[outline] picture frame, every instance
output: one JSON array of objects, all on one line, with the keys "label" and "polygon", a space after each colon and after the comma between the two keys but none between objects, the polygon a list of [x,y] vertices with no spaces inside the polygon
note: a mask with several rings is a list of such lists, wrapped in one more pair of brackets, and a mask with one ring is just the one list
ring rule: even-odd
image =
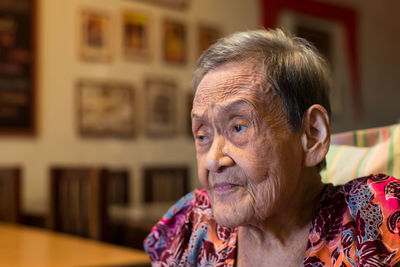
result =
[{"label": "picture frame", "polygon": [[154,166],[150,167],[145,167],[143,171],[144,173],[144,203],[157,203],[174,202],[178,200],[189,192],[189,168],[185,166]]},{"label": "picture frame", "polygon": [[77,82],[77,88],[78,122],[78,127],[80,135],[84,137],[108,137],[131,138],[135,135],[136,116],[135,107],[135,98],[133,86],[127,83],[112,81],[102,81],[86,79],[82,79]]},{"label": "picture frame", "polygon": [[162,28],[163,30],[163,53],[164,61],[168,63],[181,64],[186,63],[187,59],[187,38],[186,25],[182,22],[172,19],[164,19]]},{"label": "picture frame", "polygon": [[344,110],[345,94],[347,92],[351,92],[351,82],[348,73],[350,72],[349,67],[348,56],[345,51],[344,43],[344,34],[342,25],[332,21],[314,17],[299,13],[290,11],[285,11],[280,14],[279,21],[279,26],[294,35],[304,38],[309,41],[318,49],[321,54],[327,61],[330,66],[332,74],[333,86],[330,96],[331,109],[334,119],[339,118],[345,114]]},{"label": "picture frame", "polygon": [[181,10],[187,9],[189,7],[190,3],[191,0],[137,0],[143,2],[160,6],[168,8],[176,9]]},{"label": "picture frame", "polygon": [[0,9],[0,72],[0,135],[12,136],[16,135],[23,136],[32,136],[36,134],[36,0],[22,0],[18,1],[10,0],[3,0]]},{"label": "picture frame", "polygon": [[216,42],[216,40],[220,38],[222,36],[221,33],[220,29],[214,26],[207,25],[203,24],[199,24],[197,29],[198,37],[198,43],[197,41],[198,47],[198,56],[202,56],[201,55],[205,50],[209,48],[209,46]]},{"label": "picture frame", "polygon": [[177,132],[177,86],[175,82],[169,79],[157,78],[148,78],[145,83],[146,91],[145,90],[146,108],[146,127],[147,135],[151,137],[163,137],[175,135]]},{"label": "picture frame", "polygon": [[83,60],[92,61],[102,61],[107,62],[112,60],[113,46],[113,27],[111,14],[106,11],[86,8],[81,10],[80,19],[80,37],[79,44],[80,56]]},{"label": "picture frame", "polygon": [[150,59],[151,55],[151,16],[145,12],[131,11],[124,11],[122,14],[122,24],[123,36],[122,45],[123,57],[128,60],[146,60]]}]

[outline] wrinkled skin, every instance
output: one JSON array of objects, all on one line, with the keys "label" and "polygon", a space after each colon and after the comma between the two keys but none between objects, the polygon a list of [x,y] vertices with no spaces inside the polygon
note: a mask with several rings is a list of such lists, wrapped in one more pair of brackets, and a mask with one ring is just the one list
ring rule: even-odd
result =
[{"label": "wrinkled skin", "polygon": [[248,61],[247,62],[227,63],[211,71],[204,76],[197,89],[193,105],[192,116],[192,128],[196,143],[198,174],[201,184],[207,189],[217,222],[226,227],[235,227],[249,225],[262,226],[268,219],[281,216],[282,208],[287,208],[301,182],[302,175],[303,155],[300,132],[293,132],[289,124],[282,103],[269,84],[265,84],[265,76],[258,64]]}]

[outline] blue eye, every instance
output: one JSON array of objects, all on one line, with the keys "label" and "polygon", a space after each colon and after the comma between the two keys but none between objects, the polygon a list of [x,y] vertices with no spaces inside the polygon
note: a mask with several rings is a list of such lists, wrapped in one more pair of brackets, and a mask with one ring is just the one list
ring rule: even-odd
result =
[{"label": "blue eye", "polygon": [[199,138],[197,139],[203,140],[207,139],[207,137],[203,135],[201,135],[197,137]]},{"label": "blue eye", "polygon": [[246,129],[248,127],[241,125],[236,125],[235,124],[234,129],[236,132],[240,132]]}]

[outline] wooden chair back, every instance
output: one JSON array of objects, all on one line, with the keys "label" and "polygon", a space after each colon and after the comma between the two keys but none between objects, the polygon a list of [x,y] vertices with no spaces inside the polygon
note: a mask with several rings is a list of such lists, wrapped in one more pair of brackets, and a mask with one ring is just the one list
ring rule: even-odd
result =
[{"label": "wooden chair back", "polygon": [[50,213],[48,219],[48,227],[54,230],[91,238],[101,240],[105,234],[109,220],[108,215],[108,207],[112,201],[117,201],[111,197],[118,191],[124,191],[128,192],[128,188],[120,188],[127,184],[120,181],[124,179],[128,180],[129,176],[127,170],[121,170],[115,171],[104,168],[88,167],[53,167],[50,171]]},{"label": "wooden chair back", "polygon": [[189,183],[188,173],[189,171],[187,167],[172,167],[155,166],[151,167],[144,168],[144,175],[145,179],[144,186],[144,199],[145,203],[175,202],[184,195],[188,193]]},{"label": "wooden chair back", "polygon": [[17,167],[0,167],[0,220],[10,222],[19,223],[21,218],[21,168]]},{"label": "wooden chair back", "polygon": [[106,186],[107,184],[106,193],[107,198],[106,200],[107,206],[112,205],[116,205],[125,206],[129,205],[129,200],[130,202],[129,195],[129,174],[127,170],[109,170],[105,169],[104,172],[106,178],[105,180]]}]

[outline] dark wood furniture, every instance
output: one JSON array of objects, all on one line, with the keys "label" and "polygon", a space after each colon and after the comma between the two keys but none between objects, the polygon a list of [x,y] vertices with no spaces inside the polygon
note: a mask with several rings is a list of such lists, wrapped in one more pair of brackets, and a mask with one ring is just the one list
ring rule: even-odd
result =
[{"label": "dark wood furniture", "polygon": [[3,221],[18,223],[20,222],[21,214],[21,168],[17,167],[0,167],[0,220]]},{"label": "dark wood furniture", "polygon": [[129,174],[127,170],[115,170],[99,167],[51,167],[50,172],[50,211],[47,222],[49,228],[54,230],[91,238],[101,240],[106,239],[107,232],[109,224],[108,211],[109,204],[128,204]]},{"label": "dark wood furniture", "polygon": [[174,202],[178,200],[183,196],[188,193],[189,183],[189,169],[184,166],[154,166],[150,167],[146,167],[144,170],[144,203],[151,203]]}]

